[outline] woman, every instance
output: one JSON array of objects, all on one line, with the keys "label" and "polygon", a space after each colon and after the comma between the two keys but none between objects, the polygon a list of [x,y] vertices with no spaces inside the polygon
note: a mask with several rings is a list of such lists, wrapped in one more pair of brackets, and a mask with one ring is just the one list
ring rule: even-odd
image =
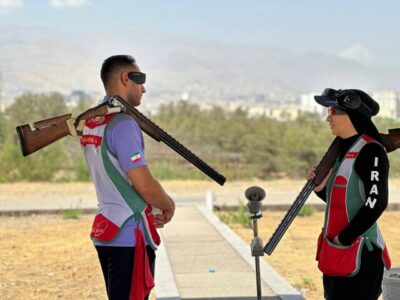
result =
[{"label": "woman", "polygon": [[[316,103],[328,107],[328,121],[333,135],[340,137],[340,152],[336,162],[330,172],[321,184],[314,190],[321,199],[327,202],[324,226],[319,239],[317,253],[318,267],[323,273],[324,297],[329,300],[343,300],[350,299],[377,300],[381,292],[381,286],[384,266],[390,269],[390,259],[382,236],[376,222],[386,208],[388,201],[388,180],[389,164],[386,152],[379,134],[370,118],[379,112],[379,104],[363,91],[359,90],[341,90],[325,89],[321,96],[315,96]],[[314,178],[314,170],[310,173],[309,178]]]}]

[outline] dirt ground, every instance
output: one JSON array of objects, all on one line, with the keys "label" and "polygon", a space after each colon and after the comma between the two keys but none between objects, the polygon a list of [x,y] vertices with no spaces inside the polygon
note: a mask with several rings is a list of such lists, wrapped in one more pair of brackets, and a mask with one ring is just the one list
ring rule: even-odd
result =
[{"label": "dirt ground", "polygon": [[35,216],[13,217],[0,217],[0,299],[106,299],[102,275],[93,246],[88,237],[92,216],[82,216],[77,220],[65,220],[59,215],[37,215]]},{"label": "dirt ground", "polygon": [[[106,299],[101,272],[94,249],[88,237],[92,215],[81,215],[78,220],[66,220],[60,215],[37,215],[20,217],[0,217],[0,299]],[[295,287],[302,289],[306,299],[313,300],[321,299],[322,292],[321,277],[314,260],[315,245],[322,221],[322,213],[317,213],[310,217],[297,218],[273,254],[264,258]],[[380,223],[389,248],[394,266],[399,266],[400,258],[400,229],[397,223],[400,212],[386,212]],[[260,222],[259,232],[264,241],[270,236],[273,229],[280,221],[285,212],[271,212],[264,215]],[[233,225],[234,230],[246,241],[250,241],[253,233],[248,229],[244,229],[239,225]]]},{"label": "dirt ground", "polygon": [[[315,255],[317,238],[323,224],[323,212],[318,212],[311,216],[307,217],[297,217],[292,224],[281,241],[275,249],[271,256],[264,256],[264,259],[294,286],[302,290],[304,297],[308,300],[318,300],[323,299],[322,277],[315,260]],[[392,267],[400,267],[400,228],[397,223],[400,217],[400,211],[388,211],[383,214],[379,222],[380,227],[388,247],[392,261]],[[259,235],[263,240],[264,244],[268,241],[276,227],[280,222],[286,212],[265,212],[259,222]],[[250,241],[253,237],[253,233],[251,229],[247,229],[238,224],[230,225],[244,241]]]},{"label": "dirt ground", "polygon": [[[93,216],[80,214],[78,219],[64,219],[62,215],[37,215],[16,217],[0,216],[0,299],[106,299],[102,275],[93,246],[89,238],[89,233]],[[322,299],[321,276],[314,261],[316,240],[322,224],[322,213],[317,213],[310,217],[297,217],[272,256],[263,256],[269,263],[293,285],[303,290],[307,300]],[[42,183],[39,189],[37,184],[16,184],[0,185],[0,199],[11,199],[28,198],[32,192],[42,191],[44,197],[59,194],[63,188],[63,184]],[[381,219],[380,224],[392,257],[393,266],[400,266],[400,228],[397,223],[400,216],[400,212],[385,212]],[[259,234],[265,244],[286,212],[264,212],[264,216],[259,222]],[[204,190],[210,183],[170,182],[164,185],[167,190],[182,191],[199,191]],[[235,224],[233,229],[248,243],[252,237],[252,231]],[[87,184],[69,184],[68,190],[72,193],[87,193]],[[276,182],[275,187],[288,187],[283,182]],[[232,187],[248,186],[249,183],[233,184]]]}]

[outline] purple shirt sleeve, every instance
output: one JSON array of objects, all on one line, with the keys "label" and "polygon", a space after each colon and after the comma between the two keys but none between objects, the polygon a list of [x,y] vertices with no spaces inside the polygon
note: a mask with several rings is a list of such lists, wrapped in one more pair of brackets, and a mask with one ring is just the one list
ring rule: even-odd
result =
[{"label": "purple shirt sleeve", "polygon": [[119,122],[113,127],[108,129],[106,133],[106,137],[109,149],[117,158],[123,171],[126,172],[135,168],[147,165],[144,152],[144,142],[142,132],[137,123],[130,117]]}]

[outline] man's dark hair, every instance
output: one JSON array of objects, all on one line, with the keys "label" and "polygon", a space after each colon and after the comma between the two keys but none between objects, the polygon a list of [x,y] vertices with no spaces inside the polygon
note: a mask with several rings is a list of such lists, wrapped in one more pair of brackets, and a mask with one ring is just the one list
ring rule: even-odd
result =
[{"label": "man's dark hair", "polygon": [[106,87],[109,83],[112,74],[117,68],[135,65],[136,63],[135,59],[132,56],[128,55],[115,55],[108,58],[103,62],[101,70],[101,78],[104,86]]}]

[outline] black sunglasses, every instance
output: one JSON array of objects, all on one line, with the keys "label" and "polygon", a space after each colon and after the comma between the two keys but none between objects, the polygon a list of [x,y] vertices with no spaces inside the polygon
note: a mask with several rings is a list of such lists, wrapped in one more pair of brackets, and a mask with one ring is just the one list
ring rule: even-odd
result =
[{"label": "black sunglasses", "polygon": [[141,72],[129,72],[128,74],[128,78],[137,84],[144,84],[146,80],[146,74]]}]

